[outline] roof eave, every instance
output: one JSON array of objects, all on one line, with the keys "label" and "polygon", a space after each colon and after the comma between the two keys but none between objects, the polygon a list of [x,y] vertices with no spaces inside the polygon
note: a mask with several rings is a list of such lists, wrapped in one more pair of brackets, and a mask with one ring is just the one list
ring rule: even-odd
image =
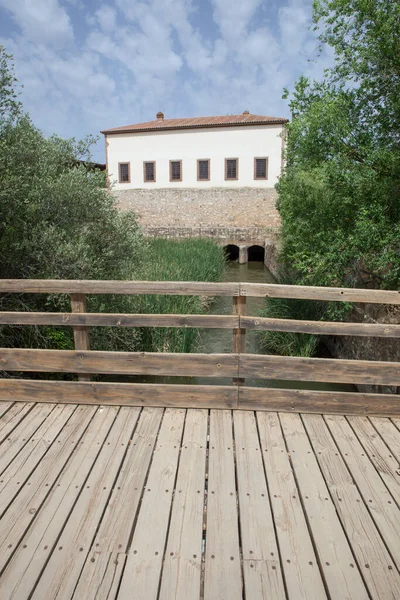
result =
[{"label": "roof eave", "polygon": [[106,135],[114,134],[137,133],[141,133],[159,131],[166,131],[188,129],[213,128],[246,126],[273,125],[282,125],[288,123],[289,119],[278,119],[271,121],[258,121],[234,123],[214,124],[198,124],[163,127],[154,127],[125,129],[121,130],[117,129],[103,130],[99,133]]}]

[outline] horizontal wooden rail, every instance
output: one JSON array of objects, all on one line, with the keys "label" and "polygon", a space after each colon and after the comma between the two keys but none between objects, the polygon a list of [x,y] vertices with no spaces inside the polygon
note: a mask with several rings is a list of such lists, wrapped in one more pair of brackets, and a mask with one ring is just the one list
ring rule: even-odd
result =
[{"label": "horizontal wooden rail", "polygon": [[239,283],[232,282],[220,283],[195,282],[141,281],[115,280],[111,281],[99,280],[56,280],[22,279],[1,279],[0,284],[0,293],[68,293],[95,294],[140,295],[150,294],[165,295],[234,296],[239,295]]},{"label": "horizontal wooden rail", "polygon": [[400,407],[399,396],[394,394],[365,393],[332,391],[301,390],[278,388],[240,387],[238,393],[238,408],[242,410],[262,410],[286,412],[299,412],[324,414],[393,416],[400,415]]},{"label": "horizontal wooden rail", "polygon": [[0,402],[32,402],[85,404],[131,406],[202,408],[254,410],[334,414],[389,416],[400,416],[399,395],[349,392],[299,390],[277,388],[269,388],[160,384],[141,384],[94,382],[75,382],[21,379],[0,379]]},{"label": "horizontal wooden rail", "polygon": [[138,281],[116,280],[112,281],[98,280],[50,280],[28,279],[2,279],[0,283],[0,293],[24,293],[113,294],[140,295],[146,294],[169,295],[232,296],[247,296],[273,298],[283,298],[334,301],[341,301],[384,304],[400,304],[400,291],[373,290],[354,288],[338,288],[311,286],[304,286],[277,284],[240,283],[232,282],[214,283],[202,282]]},{"label": "horizontal wooden rail", "polygon": [[[241,317],[240,322],[240,327],[249,330],[257,330],[287,332],[321,335],[340,335],[378,337],[396,338],[400,336],[400,325],[395,324],[365,323],[333,322],[266,318],[265,317]],[[0,324],[1,322],[1,312],[0,314]]]},{"label": "horizontal wooden rail", "polygon": [[238,396],[237,387],[224,386],[196,385],[158,384],[87,382],[75,382],[21,379],[0,379],[0,401],[43,402],[55,403],[94,404],[126,406],[145,406],[176,407],[188,408],[192,407],[225,408],[237,408],[237,400]]},{"label": "horizontal wooden rail", "polygon": [[357,360],[314,358],[307,358],[267,355],[258,355],[242,354],[239,361],[239,376],[245,378],[274,379],[321,382],[344,383],[375,385],[382,384],[392,386],[400,385],[400,362],[385,362]]},{"label": "horizontal wooden rail", "polygon": [[194,354],[172,353],[150,353],[54,350],[22,349],[11,348],[9,349],[0,349],[0,371],[81,373],[90,374],[131,374],[138,375],[220,377],[232,378],[238,376],[238,354]]},{"label": "horizontal wooden rail", "polygon": [[393,386],[400,385],[400,363],[356,360],[286,357],[272,355],[230,354],[139,353],[125,352],[51,350],[20,349],[0,349],[0,371],[81,373],[88,374],[130,374],[134,375],[203,377],[268,379],[377,385],[383,384]]},{"label": "horizontal wooden rail", "polygon": [[170,314],[128,314],[94,313],[47,313],[25,312],[0,312],[0,325],[41,325],[64,326],[102,326],[125,327],[168,327],[223,328],[231,329],[239,327],[239,317],[234,315],[200,315],[184,314],[180,315]]},{"label": "horizontal wooden rail", "polygon": [[[75,351],[0,348],[0,371],[9,373],[30,372],[66,373],[77,374],[78,382],[0,378],[0,400],[111,404],[133,406],[171,406],[221,408],[239,408],[247,410],[280,410],[350,414],[400,415],[399,396],[391,394],[361,394],[354,392],[319,391],[249,387],[244,385],[246,379],[260,379],[395,386],[400,386],[400,363],[357,360],[325,359],[246,354],[246,330],[278,331],[322,335],[340,335],[400,338],[400,324],[326,322],[320,321],[280,319],[246,316],[246,296],[373,303],[400,305],[400,292],[393,291],[297,286],[272,284],[181,282],[50,280],[0,280],[0,293],[16,293],[69,294],[71,298],[71,313],[0,312],[0,325],[69,326],[74,330]],[[206,354],[107,352],[89,350],[89,326],[115,327],[186,327],[231,329],[233,333],[232,354]],[[232,315],[200,315],[87,313],[86,294],[142,294],[233,297]],[[94,374],[221,378],[231,379],[233,385],[192,385],[89,382]]]},{"label": "horizontal wooden rail", "polygon": [[275,284],[240,283],[240,295],[254,297],[276,298],[297,299],[303,299],[325,301],[342,301],[362,303],[393,304],[400,304],[400,291],[373,290],[354,288],[334,288],[328,287],[306,286]]},{"label": "horizontal wooden rail", "polygon": [[395,338],[400,337],[400,325],[394,324],[333,322],[278,319],[236,315],[154,314],[81,313],[45,313],[8,311],[0,313],[0,325],[24,325],[81,326],[143,327],[167,327],[178,328],[182,327],[236,329],[257,330],[302,333],[321,335],[342,335]]}]

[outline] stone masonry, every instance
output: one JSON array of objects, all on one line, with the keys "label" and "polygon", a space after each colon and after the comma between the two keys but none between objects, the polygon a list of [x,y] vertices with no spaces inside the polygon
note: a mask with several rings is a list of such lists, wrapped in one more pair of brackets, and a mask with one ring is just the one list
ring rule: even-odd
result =
[{"label": "stone masonry", "polygon": [[[276,205],[277,194],[275,189],[248,188],[230,189],[221,188],[201,189],[175,189],[124,190],[112,192],[118,199],[121,210],[131,210],[137,213],[144,231],[171,228],[182,229],[188,231],[193,228],[198,232],[212,228],[226,230],[265,229],[267,233],[278,232],[280,224],[280,220]],[[223,237],[231,238],[229,234]]]},{"label": "stone masonry", "polygon": [[265,247],[265,266],[277,277],[276,246],[280,224],[280,218],[276,206],[277,194],[275,189],[240,188],[236,189],[213,188],[209,189],[175,189],[135,190],[125,190],[113,192],[118,201],[120,209],[124,211],[132,210],[137,214],[145,236],[150,237],[160,237],[172,239],[197,238],[210,238],[223,245],[233,244],[239,246],[239,263],[245,263],[248,259],[248,248],[255,244]]}]

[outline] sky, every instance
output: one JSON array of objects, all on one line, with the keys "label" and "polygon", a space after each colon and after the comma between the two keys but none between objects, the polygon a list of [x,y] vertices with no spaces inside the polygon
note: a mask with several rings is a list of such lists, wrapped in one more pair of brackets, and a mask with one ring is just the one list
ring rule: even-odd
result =
[{"label": "sky", "polygon": [[[0,43],[14,56],[16,74],[23,87],[21,100],[35,123],[47,136],[56,133],[63,137],[81,138],[88,134],[99,135],[102,129],[152,120],[160,109],[167,118],[235,114],[248,110],[256,114],[290,117],[287,101],[282,99],[283,88],[292,88],[295,81],[302,74],[318,78],[333,59],[327,48],[317,60],[318,44],[315,33],[311,30],[312,0],[108,0],[104,2],[93,0],[0,0]],[[102,140],[94,147],[93,160],[104,163],[104,144]]]}]

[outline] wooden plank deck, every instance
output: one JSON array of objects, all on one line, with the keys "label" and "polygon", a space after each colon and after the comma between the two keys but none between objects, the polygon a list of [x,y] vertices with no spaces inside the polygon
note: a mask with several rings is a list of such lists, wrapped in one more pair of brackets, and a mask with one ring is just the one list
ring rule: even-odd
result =
[{"label": "wooden plank deck", "polygon": [[237,600],[282,599],[379,600],[400,599],[400,420],[395,418],[243,411],[146,407],[89,406],[12,402],[0,403],[0,597],[9,600]]}]

